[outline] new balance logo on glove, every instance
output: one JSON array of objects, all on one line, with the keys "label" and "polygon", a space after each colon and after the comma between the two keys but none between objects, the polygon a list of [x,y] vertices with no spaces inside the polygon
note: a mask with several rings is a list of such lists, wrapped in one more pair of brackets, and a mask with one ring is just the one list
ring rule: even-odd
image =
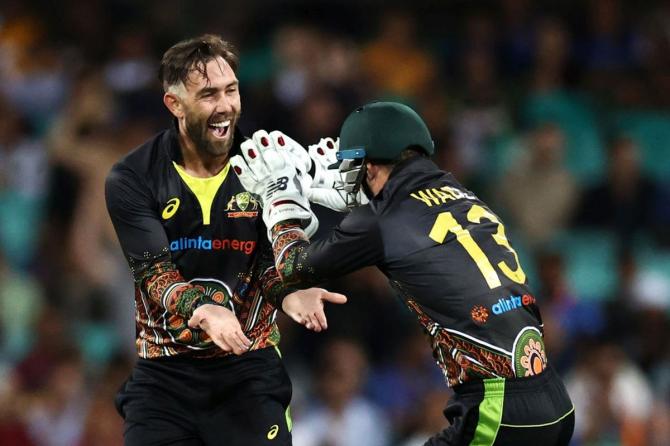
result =
[{"label": "new balance logo on glove", "polygon": [[269,200],[273,194],[277,191],[282,191],[287,189],[287,185],[289,178],[285,176],[277,179],[269,184],[267,188],[266,195],[266,200]]}]

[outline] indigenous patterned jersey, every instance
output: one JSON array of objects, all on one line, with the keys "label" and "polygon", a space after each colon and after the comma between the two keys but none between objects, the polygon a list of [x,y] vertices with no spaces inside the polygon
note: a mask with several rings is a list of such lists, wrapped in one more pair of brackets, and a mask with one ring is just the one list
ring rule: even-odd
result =
[{"label": "indigenous patterned jersey", "polygon": [[[227,354],[214,344],[204,331],[187,327],[187,323],[196,307],[206,303],[223,305],[235,312],[247,337],[253,342],[251,350],[279,344],[279,333],[275,323],[276,309],[285,293],[272,262],[271,250],[266,238],[258,200],[243,189],[235,174],[229,174],[229,164],[216,177],[196,178],[187,174],[180,165],[181,155],[177,131],[173,128],[159,134],[126,156],[113,167],[106,181],[106,199],[109,212],[135,281],[136,344],[139,356],[149,358],[189,353],[200,357],[221,356]],[[235,150],[239,150],[241,134],[235,131]]]},{"label": "indigenous patterned jersey", "polygon": [[482,201],[426,158],[414,158],[397,164],[383,190],[367,205],[354,209],[326,239],[309,243],[295,224],[276,225],[273,229],[273,246],[278,270],[286,283],[305,285],[342,275],[367,265],[377,265],[388,278],[429,334],[435,356],[450,386],[477,379],[536,375],[543,371],[547,361],[544,348],[541,317],[534,298],[527,286],[526,276],[507,237],[503,223]]}]

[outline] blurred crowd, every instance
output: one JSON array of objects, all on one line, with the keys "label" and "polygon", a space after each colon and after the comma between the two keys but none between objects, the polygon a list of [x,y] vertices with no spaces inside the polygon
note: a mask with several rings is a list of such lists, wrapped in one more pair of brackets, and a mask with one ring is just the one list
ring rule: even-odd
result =
[{"label": "blurred crowd", "polygon": [[[135,359],[131,277],[105,209],[102,183],[114,161],[170,123],[156,75],[161,53],[179,40],[209,31],[235,42],[241,53],[242,128],[247,134],[259,128],[279,129],[306,144],[334,135],[350,110],[372,99],[395,99],[413,106],[426,119],[438,149],[434,160],[484,200],[503,218],[543,313],[549,360],[564,378],[576,407],[575,445],[669,445],[670,439],[670,1],[635,3],[621,0],[553,1],[507,0],[483,2],[295,1],[151,1],[139,3],[128,0],[3,0],[0,6],[0,444],[8,446],[104,446],[121,444],[122,422],[111,401]],[[293,411],[295,446],[415,446],[446,426],[441,411],[450,395],[417,323],[393,296],[383,276],[370,268],[326,286],[349,295],[348,305],[328,309],[328,334],[313,334],[281,318],[282,350],[294,384]],[[320,208],[322,230],[337,223],[339,216]]]}]

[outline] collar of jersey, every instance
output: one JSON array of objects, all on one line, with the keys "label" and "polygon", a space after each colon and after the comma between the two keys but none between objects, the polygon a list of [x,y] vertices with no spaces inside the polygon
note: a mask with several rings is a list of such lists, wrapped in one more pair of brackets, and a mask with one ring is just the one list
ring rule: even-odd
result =
[{"label": "collar of jersey", "polygon": [[230,169],[230,163],[226,163],[225,167],[215,176],[204,178],[195,177],[190,175],[179,165],[173,161],[174,166],[182,180],[196,197],[200,205],[202,213],[202,219],[203,225],[209,225],[211,220],[211,208],[217,193],[222,184],[226,178]]},{"label": "collar of jersey", "polygon": [[380,193],[374,198],[373,202],[378,202],[387,201],[399,189],[408,182],[412,182],[412,179],[417,178],[417,174],[426,174],[434,171],[437,175],[441,175],[439,168],[433,161],[428,158],[422,157],[415,157],[399,162],[393,169],[387,182]]},{"label": "collar of jersey", "polygon": [[175,161],[171,161],[179,174],[188,184],[192,182],[196,182],[204,184],[211,183],[216,183],[221,184],[227,175],[230,168],[230,164],[228,161],[220,172],[210,177],[196,177],[187,173],[185,169]]}]

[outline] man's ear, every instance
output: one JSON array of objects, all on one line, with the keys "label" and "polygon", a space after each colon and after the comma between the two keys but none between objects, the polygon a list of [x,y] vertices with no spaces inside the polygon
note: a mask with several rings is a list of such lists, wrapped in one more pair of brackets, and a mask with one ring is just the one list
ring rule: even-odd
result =
[{"label": "man's ear", "polygon": [[163,97],[163,101],[165,105],[168,109],[176,118],[180,119],[184,116],[183,105],[179,97],[173,93],[166,92]]},{"label": "man's ear", "polygon": [[378,171],[378,166],[375,165],[369,162],[366,162],[366,177],[370,180],[374,179]]}]

